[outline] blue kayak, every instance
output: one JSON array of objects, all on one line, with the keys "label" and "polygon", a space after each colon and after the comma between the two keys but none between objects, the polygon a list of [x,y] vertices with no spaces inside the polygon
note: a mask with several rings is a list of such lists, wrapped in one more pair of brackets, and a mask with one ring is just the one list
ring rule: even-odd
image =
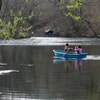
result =
[{"label": "blue kayak", "polygon": [[53,50],[55,56],[60,56],[66,58],[75,58],[79,59],[82,58],[86,58],[87,57],[87,53],[75,54],[77,53],[65,53],[64,50]]}]

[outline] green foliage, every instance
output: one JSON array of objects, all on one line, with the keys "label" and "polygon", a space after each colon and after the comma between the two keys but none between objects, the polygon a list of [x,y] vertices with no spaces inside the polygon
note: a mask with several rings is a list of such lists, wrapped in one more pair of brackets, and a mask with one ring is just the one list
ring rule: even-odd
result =
[{"label": "green foliage", "polygon": [[68,16],[77,21],[79,21],[81,19],[80,15],[75,15],[75,13],[73,14],[72,12],[76,12],[74,11],[79,10],[82,5],[82,1],[80,0],[70,0],[68,5],[66,5],[67,10],[68,8],[67,16]]},{"label": "green foliage", "polygon": [[12,12],[14,11],[11,11],[10,14],[11,20],[8,20],[6,21],[2,19],[0,19],[0,38],[4,39],[5,37],[5,39],[18,38],[26,37],[27,33],[27,32],[33,27],[31,26],[30,25],[24,28],[25,23],[26,21],[31,19],[34,15],[33,11],[32,14],[28,15],[30,16],[24,17],[21,10],[18,10],[20,11],[16,14]]},{"label": "green foliage", "polygon": [[20,38],[25,37],[29,34],[28,33],[32,28],[32,27],[29,22],[32,20],[35,15],[35,12],[31,11],[26,14],[25,9],[26,6],[27,10],[30,4],[30,0],[25,0],[25,3],[20,8],[12,9],[8,11],[7,16],[4,17],[6,18],[0,18],[0,38],[10,39],[13,38]]},{"label": "green foliage", "polygon": [[[66,4],[65,8],[66,6],[66,9],[64,8],[65,7],[61,5],[62,7],[60,8],[64,9],[63,12],[64,10],[65,15],[71,18],[76,21],[80,21],[81,19],[80,12],[79,14],[80,10],[80,9],[82,5],[85,1],[86,0],[68,0],[70,1]],[[62,4],[64,4],[64,0],[62,0],[61,3]],[[67,11],[66,10],[67,8]]]},{"label": "green foliage", "polygon": [[30,15],[29,14],[28,18],[30,21],[34,15],[35,17],[35,13],[32,11]]},{"label": "green foliage", "polygon": [[75,10],[80,8],[82,4],[83,3],[75,2],[74,4],[66,5],[67,9],[70,10]]},{"label": "green foliage", "polygon": [[30,0],[26,0],[25,3],[28,4]]},{"label": "green foliage", "polygon": [[71,12],[67,12],[69,13],[65,13],[67,14],[65,15],[70,17],[76,21],[80,21],[81,17],[80,19],[80,16],[74,16]]}]

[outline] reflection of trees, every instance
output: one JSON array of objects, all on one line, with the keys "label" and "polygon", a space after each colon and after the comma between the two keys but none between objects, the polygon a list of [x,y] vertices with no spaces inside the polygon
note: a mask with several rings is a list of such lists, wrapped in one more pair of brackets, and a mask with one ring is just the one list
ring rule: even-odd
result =
[{"label": "reflection of trees", "polygon": [[34,63],[33,58],[33,53],[31,48],[29,47],[30,48],[24,47],[22,47],[18,46],[20,47],[14,46],[9,47],[11,46],[7,47],[9,46],[5,47],[1,47],[0,50],[0,57],[1,55],[0,59],[1,63],[3,61],[8,63],[9,64],[14,64],[12,65],[16,64],[14,65],[23,64],[31,64],[32,63],[33,64]]},{"label": "reflection of trees", "polygon": [[[0,76],[0,93],[3,91],[4,93],[5,94],[0,94],[0,98],[2,100],[1,97],[2,95],[5,96],[6,96],[5,90],[9,94],[13,93],[12,94],[12,99],[16,93],[17,92],[18,93],[17,96],[19,97],[23,96],[23,97],[27,96],[31,98],[52,98],[61,98],[73,100],[82,99],[86,100],[87,98],[93,100],[97,100],[97,98],[100,98],[100,94],[99,96],[100,91],[100,87],[99,83],[100,72],[99,61],[97,62],[88,61],[87,63],[83,63],[84,67],[81,71],[76,71],[74,68],[75,61],[66,61],[56,64],[52,64],[52,54],[48,51],[50,51],[50,48],[43,47],[19,47],[21,46],[15,47],[10,47],[6,46],[8,47],[1,47],[0,50],[0,62],[7,62],[8,66],[5,67],[10,68],[8,67],[13,68],[14,66],[14,68],[19,70],[19,73],[12,73],[8,75]],[[68,72],[67,74],[65,68],[66,68]]]},{"label": "reflection of trees", "polygon": [[[50,72],[50,69],[48,67],[48,62],[46,61],[50,61],[51,57],[49,55],[49,48],[45,49],[48,51],[46,52],[45,53],[44,49],[41,49],[36,47],[16,46],[4,46],[0,48],[0,62],[6,62],[7,64],[7,69],[15,69],[20,71],[17,73],[13,73],[9,75],[1,77],[0,84],[0,90],[3,90],[5,93],[6,89],[10,90],[7,92],[12,91],[13,93],[13,91],[21,93],[24,93],[30,96],[34,95],[38,97],[39,99],[39,95],[40,97],[42,92],[43,94],[43,90],[45,90],[44,92],[46,93],[49,87],[48,84],[49,84],[48,81],[51,81],[47,78],[52,77],[51,75],[52,69]],[[49,75],[50,73],[50,77]]]},{"label": "reflection of trees", "polygon": [[[7,47],[9,46],[5,47],[7,46],[3,47],[1,47],[0,50],[0,62],[6,62],[7,64],[8,65],[4,68],[9,69],[15,69],[20,71],[17,73],[13,73],[9,75],[8,74],[6,78],[6,76],[1,76],[0,79],[1,77],[0,88],[6,88],[7,88],[11,90],[24,92],[26,90],[30,90],[34,88],[31,88],[35,85],[35,81],[32,80],[35,80],[36,76],[35,73],[36,75],[35,69],[33,53],[31,48],[20,47],[19,45],[19,47],[15,46]],[[28,88],[26,85],[26,84],[29,86]],[[0,89],[2,90],[4,89]]]}]

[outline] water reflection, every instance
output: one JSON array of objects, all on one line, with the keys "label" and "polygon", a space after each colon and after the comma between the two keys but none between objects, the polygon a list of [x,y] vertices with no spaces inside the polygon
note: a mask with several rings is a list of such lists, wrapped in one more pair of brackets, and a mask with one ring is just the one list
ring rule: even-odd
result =
[{"label": "water reflection", "polygon": [[78,59],[74,61],[75,63],[75,69],[80,69],[78,70],[82,69],[82,59]]},{"label": "water reflection", "polygon": [[84,60],[80,59],[67,59],[60,57],[62,58],[58,57],[52,57],[54,58],[53,61],[54,64],[58,63],[63,62],[66,69],[69,69],[67,68],[73,66],[69,64],[71,63],[75,63],[73,64],[75,69],[80,69],[78,70],[82,69],[82,61]]},{"label": "water reflection", "polygon": [[[59,60],[52,58],[53,54],[52,50],[55,49],[60,49],[64,48],[60,46],[58,47],[53,47],[47,46],[49,47],[31,46],[3,46],[1,47],[0,48],[0,71],[3,71],[4,75],[0,75],[0,100],[50,100],[91,100],[99,100],[95,98],[97,97],[100,98],[100,61],[98,60],[85,60],[87,59],[80,61],[75,60],[57,59]],[[90,46],[86,46],[84,47],[84,51],[89,52],[90,55],[99,55],[100,53],[100,45],[97,50],[94,49],[98,47]],[[92,48],[92,50],[89,49]]]},{"label": "water reflection", "polygon": [[20,72],[17,70],[1,70],[0,73],[0,75],[11,74],[9,73],[16,72]]},{"label": "water reflection", "polygon": [[83,60],[100,60],[100,55],[88,55],[86,59]]},{"label": "water reflection", "polygon": [[43,46],[47,46],[47,45],[51,46],[55,45],[56,46],[61,46],[65,44],[67,42],[73,45],[77,45],[75,44],[80,45],[80,44],[83,45],[99,45],[100,43],[100,38],[70,38],[56,37],[58,38],[54,37],[50,38],[52,37],[30,37],[32,38],[24,39],[10,40],[0,40],[0,45],[12,45],[10,46],[15,45],[23,45],[21,46],[25,45],[28,46],[26,45],[30,46],[28,45],[33,46],[34,45]]},{"label": "water reflection", "polygon": [[89,55],[85,58],[81,59],[66,59],[62,57],[55,56],[53,57],[53,61],[54,65],[56,63],[64,62],[65,69],[66,68],[68,68],[68,66],[72,66],[70,64],[70,62],[74,62],[74,68],[76,69],[80,69],[78,70],[82,69],[82,62],[85,61],[90,61],[88,60],[95,61],[99,61],[100,59],[100,55]]}]

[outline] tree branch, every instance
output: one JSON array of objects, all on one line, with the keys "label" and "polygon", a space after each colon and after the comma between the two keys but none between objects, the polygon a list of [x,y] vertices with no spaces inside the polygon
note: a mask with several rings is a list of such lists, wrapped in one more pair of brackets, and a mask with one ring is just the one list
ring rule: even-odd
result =
[{"label": "tree branch", "polygon": [[2,0],[0,0],[0,9],[1,11],[2,4]]}]

